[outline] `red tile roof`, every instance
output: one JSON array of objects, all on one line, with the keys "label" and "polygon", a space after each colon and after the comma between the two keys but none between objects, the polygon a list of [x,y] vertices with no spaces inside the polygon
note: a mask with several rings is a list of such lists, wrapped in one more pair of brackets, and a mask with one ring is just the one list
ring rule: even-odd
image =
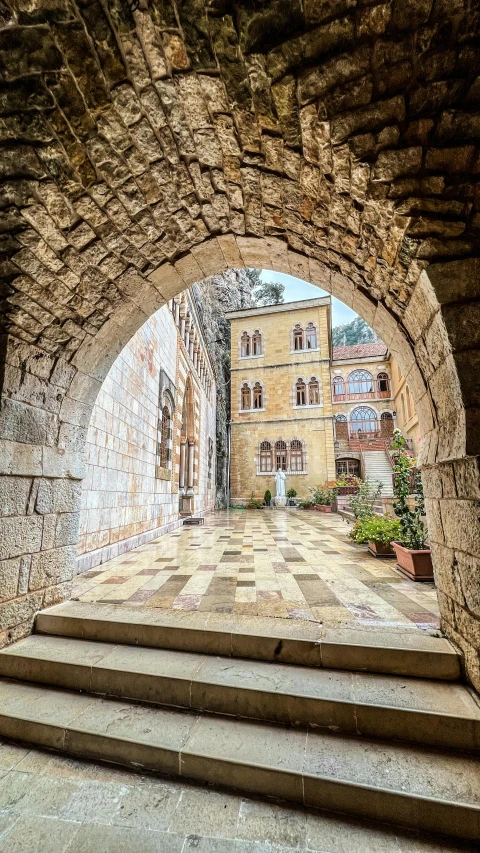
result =
[{"label": "red tile roof", "polygon": [[345,359],[351,359],[364,358],[376,356],[384,356],[387,352],[387,348],[385,344],[381,342],[360,344],[354,345],[333,347],[333,361]]}]

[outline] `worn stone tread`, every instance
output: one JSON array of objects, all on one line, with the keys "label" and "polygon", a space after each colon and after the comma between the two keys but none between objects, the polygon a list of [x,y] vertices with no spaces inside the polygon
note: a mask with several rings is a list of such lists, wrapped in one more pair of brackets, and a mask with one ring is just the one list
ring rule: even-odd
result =
[{"label": "worn stone tread", "polygon": [[328,668],[364,671],[449,680],[460,678],[460,658],[450,643],[443,638],[395,631],[367,631],[348,629],[325,629],[317,623],[256,617],[233,617],[229,615],[164,610],[148,611],[114,605],[97,605],[75,602],[67,602],[42,611],[36,617],[36,630],[41,633],[99,641],[147,646]]},{"label": "worn stone tread", "polygon": [[460,753],[318,732],[169,710],[110,700],[47,687],[0,680],[0,736],[14,738],[82,756],[198,780],[322,808],[328,808],[467,838],[478,838],[480,831],[480,765],[473,757]]},{"label": "worn stone tread", "polygon": [[480,750],[480,706],[466,687],[440,681],[305,667],[253,660],[246,660],[170,650],[118,645],[45,635],[34,635],[0,652],[0,675],[13,678],[162,705],[268,721],[323,728],[372,737],[386,737],[443,747],[474,750]]}]

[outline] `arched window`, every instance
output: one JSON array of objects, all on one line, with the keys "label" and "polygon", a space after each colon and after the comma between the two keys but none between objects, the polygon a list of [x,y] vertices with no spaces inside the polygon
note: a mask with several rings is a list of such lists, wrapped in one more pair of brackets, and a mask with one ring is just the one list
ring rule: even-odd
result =
[{"label": "arched window", "polygon": [[296,324],[294,328],[293,334],[294,350],[296,351],[304,349],[303,342],[303,330],[300,324]]},{"label": "arched window", "polygon": [[278,440],[275,445],[275,470],[282,469],[280,470],[287,471],[287,447],[286,442],[282,440]]},{"label": "arched window", "polygon": [[393,421],[393,417],[391,413],[387,411],[381,414],[381,435],[386,438],[390,437],[393,433],[394,425]]},{"label": "arched window", "polygon": [[384,372],[382,372],[377,375],[377,388],[379,397],[390,397],[390,384],[388,375]]},{"label": "arched window", "polygon": [[360,437],[365,434],[366,436],[370,438],[378,434],[378,425],[377,416],[374,410],[366,406],[360,406],[352,411],[350,417],[352,435],[355,437]]},{"label": "arched window", "polygon": [[252,339],[252,345],[253,355],[262,355],[262,338],[261,334],[259,330],[255,330]]},{"label": "arched window", "polygon": [[299,378],[296,383],[296,405],[301,406],[306,405],[306,387],[305,383],[303,379]]},{"label": "arched window", "polygon": [[270,441],[262,441],[260,445],[260,472],[271,472],[273,467],[272,462],[272,447]]},{"label": "arched window", "polygon": [[336,477],[344,477],[348,478],[353,477],[360,477],[360,464],[359,460],[355,459],[340,459],[336,461]]},{"label": "arched window", "polygon": [[402,391],[401,396],[401,402],[402,420],[403,424],[404,424],[406,420],[405,401],[404,394]]},{"label": "arched window", "polygon": [[304,469],[303,446],[301,440],[295,439],[290,442],[290,470],[293,472],[302,472]]},{"label": "arched window", "polygon": [[333,395],[334,401],[345,400],[345,384],[344,380],[342,376],[336,376],[333,380]]},{"label": "arched window", "polygon": [[253,409],[263,409],[263,396],[261,383],[257,382],[253,387]]},{"label": "arched window", "polygon": [[251,352],[251,346],[250,337],[247,332],[244,332],[241,337],[241,353],[242,357],[246,357],[250,356]]},{"label": "arched window", "polygon": [[316,328],[312,322],[308,323],[306,328],[305,335],[306,349],[315,349],[317,346]]},{"label": "arched window", "polygon": [[164,406],[162,410],[160,444],[160,466],[167,469],[170,459],[170,425],[171,421],[170,416],[170,412],[167,406]]},{"label": "arched window", "polygon": [[368,371],[360,369],[356,369],[348,376],[348,391],[350,399],[358,399],[364,397],[374,397],[374,383],[372,374]]},{"label": "arched window", "polygon": [[311,377],[308,388],[308,393],[309,405],[318,405],[320,402],[320,395],[319,382],[315,377]]},{"label": "arched window", "polygon": [[409,420],[412,416],[412,410],[413,408],[412,403],[413,403],[411,395],[409,390],[407,386],[406,390],[406,394],[407,412],[408,418]]},{"label": "arched window", "polygon": [[344,414],[339,414],[335,416],[335,436],[338,441],[343,440],[348,440],[348,429],[347,418]]},{"label": "arched window", "polygon": [[251,390],[247,383],[243,383],[241,390],[241,410],[251,410]]}]

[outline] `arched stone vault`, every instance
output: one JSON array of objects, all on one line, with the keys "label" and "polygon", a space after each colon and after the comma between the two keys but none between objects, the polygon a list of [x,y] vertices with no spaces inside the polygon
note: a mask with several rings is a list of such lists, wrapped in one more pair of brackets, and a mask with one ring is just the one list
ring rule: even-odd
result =
[{"label": "arched stone vault", "polygon": [[406,374],[425,435],[422,464],[444,630],[464,648],[470,678],[480,686],[480,525],[479,521],[480,373],[479,189],[479,0],[271,0],[264,2],[225,0],[144,0],[132,15],[125,0],[9,0],[0,7],[0,84],[2,283],[1,504],[4,515],[0,557],[4,560],[0,636],[5,643],[28,631],[34,610],[68,595],[74,560],[85,433],[96,394],[114,358],[148,316],[188,284],[229,267],[258,266],[288,272],[326,288],[355,309],[387,343]]}]

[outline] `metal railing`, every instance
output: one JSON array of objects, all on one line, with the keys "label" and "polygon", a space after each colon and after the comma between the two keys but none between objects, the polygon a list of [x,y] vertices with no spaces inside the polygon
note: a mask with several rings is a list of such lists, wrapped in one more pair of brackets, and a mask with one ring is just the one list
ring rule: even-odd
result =
[{"label": "metal railing", "polygon": [[[391,398],[391,393],[390,382],[387,380],[377,380],[368,381],[355,381],[351,383],[347,383],[347,386],[341,385],[333,386],[333,402],[349,401],[371,399],[387,399]],[[339,389],[337,392],[335,388]]]}]

